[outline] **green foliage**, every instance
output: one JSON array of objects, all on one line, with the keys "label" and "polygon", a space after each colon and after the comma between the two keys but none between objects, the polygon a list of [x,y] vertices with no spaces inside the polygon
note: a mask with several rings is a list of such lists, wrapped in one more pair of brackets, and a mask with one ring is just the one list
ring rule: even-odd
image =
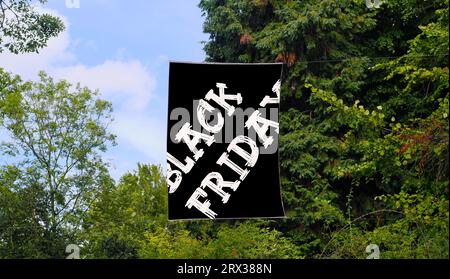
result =
[{"label": "green foliage", "polygon": [[[134,173],[125,174],[117,185],[105,189],[88,212],[84,224],[84,234],[80,240],[83,244],[82,253],[89,258],[188,258],[263,258],[276,257],[285,258],[298,256],[295,246],[279,232],[271,229],[265,228],[260,224],[248,222],[234,227],[224,223],[211,230],[205,230],[212,222],[189,223],[183,222],[167,222],[167,189],[165,178],[161,173],[161,169],[154,165],[138,165],[138,170]],[[192,230],[197,224],[204,230]]]},{"label": "green foliage", "polygon": [[[280,148],[283,195],[288,216],[286,221],[271,224],[297,244],[297,248],[305,257],[341,257],[366,258],[365,247],[372,242],[379,245],[384,258],[448,258],[448,75],[448,2],[441,0],[430,3],[422,1],[383,1],[380,8],[368,9],[363,1],[314,1],[286,1],[282,0],[256,1],[231,0],[225,1],[203,0],[199,5],[206,15],[204,30],[211,35],[205,46],[208,61],[243,62],[285,62],[284,80],[281,95]],[[394,205],[401,200],[400,193],[421,198],[423,202],[410,203],[408,210],[402,210]],[[376,213],[375,221],[368,217],[381,210],[393,210],[401,212],[394,219]],[[385,195],[396,202],[387,203],[381,200]],[[420,214],[421,208],[431,209],[426,215]]]},{"label": "green foliage", "polygon": [[4,215],[1,221],[8,223],[0,227],[0,245],[25,247],[21,241],[25,241],[30,245],[37,245],[35,253],[23,254],[23,257],[42,255],[46,257],[62,257],[64,253],[64,242],[73,240],[85,212],[101,190],[100,186],[110,181],[106,163],[102,159],[101,155],[114,140],[115,136],[108,131],[107,127],[111,120],[112,104],[97,98],[98,93],[79,86],[73,87],[65,81],[55,82],[44,73],[40,73],[40,82],[24,82],[17,76],[13,76],[0,69],[0,128],[9,136],[10,142],[1,142],[0,147],[3,165],[0,169],[0,187],[2,194],[0,208],[0,216]]},{"label": "green foliage", "polygon": [[[86,234],[79,241],[87,241],[84,253],[91,257],[110,258],[137,257],[140,243],[147,231],[155,230],[167,223],[167,189],[164,176],[162,176],[161,171],[157,166],[153,166],[139,165],[136,173],[131,173],[125,174],[117,185],[107,185],[97,199],[88,212],[83,225]],[[122,255],[123,250],[131,251]]]},{"label": "green foliage", "polygon": [[221,226],[217,233],[217,238],[210,242],[208,247],[211,251],[211,258],[245,259],[250,258],[264,259],[267,258],[299,258],[299,253],[294,244],[288,239],[282,236],[281,232],[268,228],[260,228],[253,222],[245,222],[234,226]]},{"label": "green foliage", "polygon": [[[58,35],[64,28],[63,22],[58,18],[49,14],[36,12],[31,0],[0,0],[0,53],[6,49],[13,53],[36,52],[40,49],[46,46],[49,39]],[[47,0],[38,0],[43,4]]]},{"label": "green foliage", "polygon": [[153,232],[146,232],[142,240],[142,245],[139,251],[140,257],[146,259],[186,259],[184,258],[192,259],[207,258],[209,250],[206,246],[206,243],[191,236],[189,231],[184,229],[174,230],[170,230],[166,227],[159,227]]},{"label": "green foliage", "polygon": [[448,208],[448,199],[414,194],[411,195],[404,192],[397,194],[379,197],[377,198],[389,204],[389,208],[394,208],[397,210],[388,210],[385,212],[374,212],[375,218],[379,221],[382,217],[393,221],[385,225],[376,228],[372,230],[364,230],[368,224],[363,222],[357,226],[353,225],[345,228],[333,234],[333,237],[327,245],[321,256],[335,258],[364,258],[368,255],[363,248],[372,243],[378,243],[381,253],[380,257],[388,259],[392,258],[407,259],[440,258],[448,258],[449,246],[447,233],[449,229],[448,224],[449,213]]}]

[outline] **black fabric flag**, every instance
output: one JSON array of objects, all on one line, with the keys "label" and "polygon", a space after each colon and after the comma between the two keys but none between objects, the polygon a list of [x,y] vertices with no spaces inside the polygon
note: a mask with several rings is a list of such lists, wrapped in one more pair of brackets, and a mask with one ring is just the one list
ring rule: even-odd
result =
[{"label": "black fabric flag", "polygon": [[171,61],[169,73],[169,88],[167,154],[167,180],[169,195],[169,220],[274,217],[285,217],[281,198],[278,155],[278,142],[279,126],[278,121],[282,64],[179,63]]}]

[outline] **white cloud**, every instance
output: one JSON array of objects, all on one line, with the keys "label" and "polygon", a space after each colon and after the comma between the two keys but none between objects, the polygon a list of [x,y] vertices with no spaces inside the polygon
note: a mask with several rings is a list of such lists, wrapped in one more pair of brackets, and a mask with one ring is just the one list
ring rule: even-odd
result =
[{"label": "white cloud", "polygon": [[[9,53],[0,53],[0,66],[13,73],[21,75],[23,79],[36,79],[38,71],[44,70],[56,79],[65,79],[74,84],[78,82],[93,89],[99,89],[103,97],[107,98],[112,101],[124,102],[129,109],[138,110],[144,109],[148,103],[154,90],[156,81],[150,72],[137,60],[124,60],[120,54],[127,50],[122,49],[118,49],[118,59],[108,60],[99,65],[87,66],[79,62],[75,54],[70,50],[70,46],[76,46],[80,44],[80,38],[72,42],[69,34],[70,28],[70,24],[67,19],[56,11],[42,8],[36,9],[57,16],[63,20],[66,28],[58,37],[50,39],[47,46],[38,53],[29,53],[17,55]],[[95,44],[95,42],[90,42],[90,44]]]},{"label": "white cloud", "polygon": [[[127,50],[118,49],[116,57],[105,61],[101,64],[89,66],[81,63],[73,51],[80,43],[80,39],[71,41],[70,34],[70,25],[67,19],[56,11],[39,8],[41,10],[59,17],[64,21],[66,28],[57,38],[50,39],[47,47],[41,50],[39,54],[32,53],[15,55],[10,53],[0,53],[0,66],[10,72],[21,75],[24,80],[36,80],[38,71],[43,70],[56,79],[65,79],[74,84],[80,81],[80,85],[99,90],[103,98],[113,102],[115,122],[112,126],[113,132],[117,133],[119,145],[124,144],[130,145],[150,159],[163,158],[165,153],[164,141],[165,137],[165,129],[158,120],[150,118],[148,114],[149,107],[156,85],[156,79],[152,74],[139,60],[123,58],[121,54]],[[126,160],[126,158],[115,158],[115,160]],[[95,41],[89,43],[95,46]],[[149,128],[143,130],[144,126]]]},{"label": "white cloud", "polygon": [[50,73],[54,76],[65,79],[73,83],[80,81],[82,85],[94,89],[99,89],[103,97],[107,99],[125,104],[128,110],[136,110],[141,111],[147,106],[155,87],[155,80],[146,68],[137,60],[128,61],[108,60],[101,64],[91,67],[80,64],[74,66],[51,69]]},{"label": "white cloud", "polygon": [[111,127],[115,133],[124,138],[132,146],[143,153],[150,158],[164,158],[166,149],[165,142],[166,135],[165,134],[166,128],[164,124],[157,120],[144,114],[132,114],[122,111],[114,115],[117,121]]}]

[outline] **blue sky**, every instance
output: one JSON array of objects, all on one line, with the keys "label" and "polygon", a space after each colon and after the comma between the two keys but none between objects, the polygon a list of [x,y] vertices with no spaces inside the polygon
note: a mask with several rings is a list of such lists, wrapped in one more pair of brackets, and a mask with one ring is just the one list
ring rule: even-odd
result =
[{"label": "blue sky", "polygon": [[205,57],[201,41],[207,41],[208,35],[202,32],[203,19],[197,0],[135,0],[131,1],[109,0],[79,0],[80,8],[68,8],[65,0],[49,0],[44,6],[37,9],[60,16],[66,24],[66,30],[56,38],[51,40],[46,48],[38,54],[15,55],[7,53],[0,54],[0,66],[27,79],[36,79],[38,70],[44,70],[57,79],[66,79],[73,83],[78,82],[91,88],[100,90],[102,98],[109,100],[113,103],[115,121],[111,128],[118,137],[118,145],[106,153],[105,157],[111,164],[111,172],[114,178],[119,178],[124,172],[134,170],[138,162],[159,164],[164,167],[165,153],[167,102],[168,66],[169,60],[202,62]]}]

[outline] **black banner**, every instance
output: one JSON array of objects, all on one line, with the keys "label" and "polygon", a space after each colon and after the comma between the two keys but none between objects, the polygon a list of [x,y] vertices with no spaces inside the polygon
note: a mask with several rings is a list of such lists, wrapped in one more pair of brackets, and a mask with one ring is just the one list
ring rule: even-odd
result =
[{"label": "black banner", "polygon": [[282,64],[249,64],[203,63],[199,64],[171,62],[169,82],[169,104],[167,148],[167,179],[169,195],[169,220],[271,217],[284,217],[279,181],[278,142],[279,127],[278,120]]}]

